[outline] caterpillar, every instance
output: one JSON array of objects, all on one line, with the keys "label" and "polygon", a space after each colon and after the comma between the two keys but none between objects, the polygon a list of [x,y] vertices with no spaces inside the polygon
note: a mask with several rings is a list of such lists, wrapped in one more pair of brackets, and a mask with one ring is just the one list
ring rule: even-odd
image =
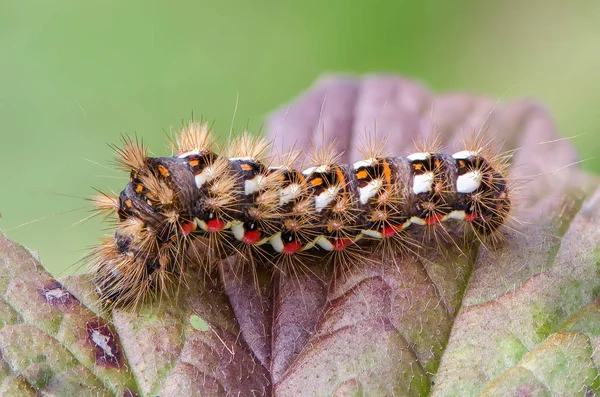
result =
[{"label": "caterpillar", "polygon": [[135,305],[177,288],[192,258],[202,263],[207,269],[220,258],[235,254],[247,255],[251,266],[264,262],[274,270],[284,269],[284,264],[303,256],[342,255],[352,250],[368,252],[368,247],[390,241],[404,242],[412,225],[435,227],[452,221],[465,223],[479,238],[494,235],[507,218],[511,204],[504,163],[479,139],[452,155],[433,150],[420,151],[405,157],[391,157],[376,149],[365,151],[364,159],[353,164],[340,164],[332,147],[327,147],[315,156],[310,166],[302,170],[296,166],[298,155],[288,154],[282,164],[272,165],[269,142],[246,132],[231,142],[221,155],[217,154],[211,129],[207,124],[193,121],[183,127],[171,143],[174,157],[149,157],[144,143],[125,137],[121,147],[115,147],[120,167],[129,173],[129,181],[118,196],[104,193],[93,199],[98,209],[109,216],[116,214],[115,232],[92,252],[93,281],[101,301],[116,307]]}]

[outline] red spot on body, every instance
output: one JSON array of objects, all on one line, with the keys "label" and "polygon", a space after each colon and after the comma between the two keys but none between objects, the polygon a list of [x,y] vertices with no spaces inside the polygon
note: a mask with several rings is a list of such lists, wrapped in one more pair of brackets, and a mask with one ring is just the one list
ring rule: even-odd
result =
[{"label": "red spot on body", "polygon": [[435,213],[435,214],[425,219],[424,222],[428,225],[433,225],[439,223],[440,223],[444,216],[443,214],[439,213]]},{"label": "red spot on body", "polygon": [[260,230],[257,230],[253,231],[246,231],[242,240],[244,243],[249,244],[255,244],[259,242],[261,240],[262,234]]},{"label": "red spot on body", "polygon": [[349,238],[342,238],[335,240],[333,243],[333,249],[336,251],[342,251],[346,248],[353,243],[353,240]]},{"label": "red spot on body", "polygon": [[401,224],[400,226],[389,225],[391,226],[385,226],[382,230],[382,238],[387,238],[391,237],[395,234],[402,229],[402,228]]},{"label": "red spot on body", "polygon": [[465,214],[464,220],[467,222],[472,222],[477,216],[476,212],[471,214]]},{"label": "red spot on body", "polygon": [[297,241],[295,241],[284,245],[284,247],[282,251],[283,254],[287,255],[291,255],[295,253],[301,249],[302,247],[302,243]]},{"label": "red spot on body", "polygon": [[184,235],[188,235],[196,229],[196,224],[193,222],[187,222],[182,225],[182,230],[184,234]]},{"label": "red spot on body", "polygon": [[212,233],[216,233],[221,231],[225,228],[226,224],[224,221],[218,218],[215,218],[206,222],[207,226],[207,231]]}]

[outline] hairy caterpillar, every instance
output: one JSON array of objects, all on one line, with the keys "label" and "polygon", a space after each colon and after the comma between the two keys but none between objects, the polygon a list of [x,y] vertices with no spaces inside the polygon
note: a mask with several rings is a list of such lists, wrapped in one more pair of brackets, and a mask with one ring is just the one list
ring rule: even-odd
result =
[{"label": "hairy caterpillar", "polygon": [[311,166],[301,171],[294,167],[295,156],[289,155],[284,163],[274,166],[268,163],[269,143],[246,133],[232,141],[223,155],[216,155],[210,129],[206,124],[191,122],[176,137],[172,145],[175,156],[149,158],[144,144],[125,137],[122,148],[116,148],[120,164],[130,175],[130,180],[118,197],[103,194],[94,200],[100,210],[117,214],[116,232],[93,252],[94,282],[101,300],[115,306],[134,305],[155,295],[166,293],[177,287],[192,255],[208,267],[219,258],[238,253],[249,257],[252,266],[257,266],[252,258],[259,257],[276,269],[300,255],[343,254],[349,250],[360,250],[382,241],[397,240],[401,244],[410,225],[433,226],[452,220],[465,222],[480,237],[491,235],[504,223],[511,206],[504,166],[478,139],[469,147],[452,155],[430,150],[414,153],[406,157],[389,157],[376,150],[366,151],[365,159],[350,165],[339,164],[331,146],[325,149],[314,160]]}]

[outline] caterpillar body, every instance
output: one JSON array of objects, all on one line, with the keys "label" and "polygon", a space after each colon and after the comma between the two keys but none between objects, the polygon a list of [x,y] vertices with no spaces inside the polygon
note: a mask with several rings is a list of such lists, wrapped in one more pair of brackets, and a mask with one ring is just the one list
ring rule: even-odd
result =
[{"label": "caterpillar body", "polygon": [[[115,306],[133,305],[156,295],[171,291],[181,279],[192,254],[208,267],[218,259],[232,254],[259,255],[275,268],[280,268],[282,263],[303,255],[336,254],[390,240],[402,240],[412,225],[435,226],[451,220],[460,221],[470,226],[477,236],[490,236],[504,223],[511,206],[504,165],[479,144],[450,155],[434,151],[421,151],[405,157],[389,157],[375,150],[366,154],[365,159],[350,165],[339,164],[330,147],[325,149],[310,167],[300,170],[294,167],[295,156],[289,155],[283,165],[270,165],[267,160],[268,142],[246,133],[234,140],[223,155],[216,155],[210,130],[206,124],[191,122],[177,135],[173,144],[174,157],[148,157],[144,144],[126,138],[117,150],[120,165],[130,173],[129,182],[118,197],[104,194],[94,199],[100,210],[117,213],[116,232],[93,252],[95,286],[101,300]],[[199,240],[206,248],[197,249]]]}]

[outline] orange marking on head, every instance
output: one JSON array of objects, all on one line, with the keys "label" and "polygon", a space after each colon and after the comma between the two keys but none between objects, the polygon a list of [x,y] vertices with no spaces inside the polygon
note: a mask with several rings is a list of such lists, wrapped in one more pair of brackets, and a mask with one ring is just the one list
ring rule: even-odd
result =
[{"label": "orange marking on head", "polygon": [[125,205],[128,207],[132,207],[132,201],[128,199],[128,200],[125,201]]},{"label": "orange marking on head", "polygon": [[143,185],[141,184],[137,184],[135,191],[137,193],[139,193],[143,191]]},{"label": "orange marking on head", "polygon": [[440,160],[436,158],[434,161],[434,164],[435,168],[440,168],[441,166],[441,162]]},{"label": "orange marking on head", "polygon": [[413,163],[415,164],[411,164],[413,165],[413,169],[416,171],[422,171],[423,169],[423,164],[419,163]]},{"label": "orange marking on head", "polygon": [[163,177],[168,177],[170,173],[169,174],[169,170],[165,167],[159,164],[158,169],[160,173]]},{"label": "orange marking on head", "polygon": [[201,162],[197,159],[195,159],[190,161],[189,160],[189,165],[193,167],[195,167],[199,165],[200,163]]},{"label": "orange marking on head", "polygon": [[254,168],[250,165],[245,163],[243,164],[241,164],[241,169],[244,171],[252,171],[253,169]]}]

